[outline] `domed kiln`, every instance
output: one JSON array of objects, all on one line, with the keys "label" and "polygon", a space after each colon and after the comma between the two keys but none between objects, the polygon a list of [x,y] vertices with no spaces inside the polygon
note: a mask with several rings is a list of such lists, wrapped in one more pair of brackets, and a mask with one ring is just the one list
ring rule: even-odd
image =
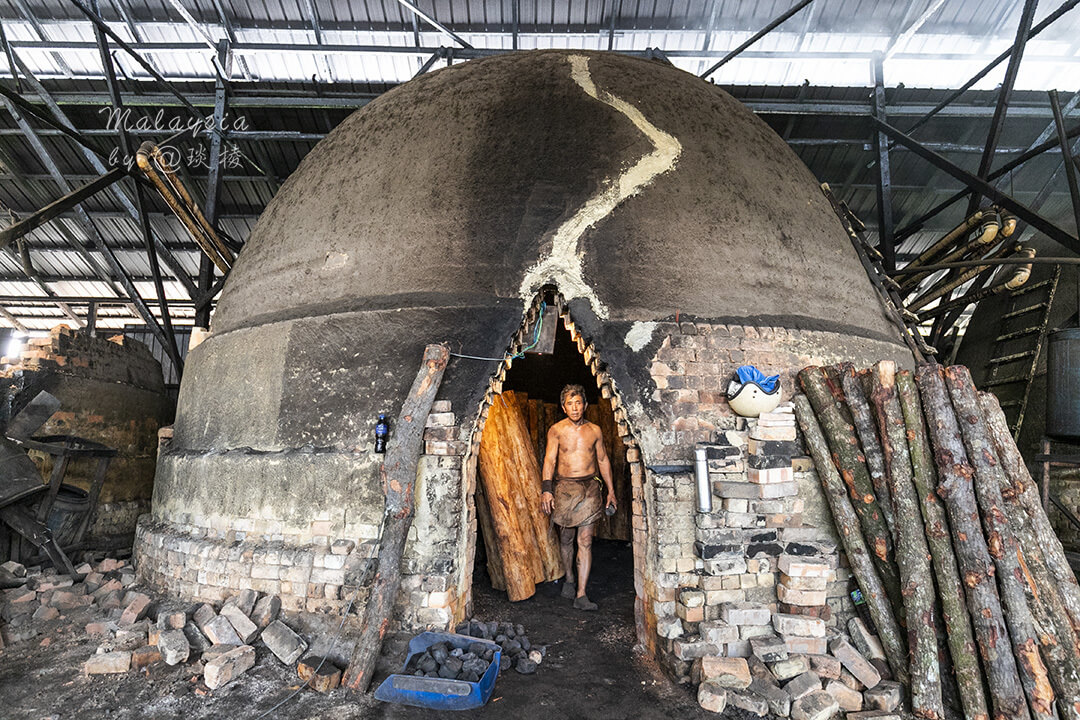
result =
[{"label": "domed kiln", "polygon": [[[788,398],[793,372],[808,364],[848,359],[863,367],[883,357],[911,363],[815,178],[777,135],[725,92],[666,64],[578,50],[501,55],[429,73],[378,98],[348,118],[310,153],[263,213],[223,291],[209,338],[191,351],[179,399],[174,439],[160,459],[151,515],[141,524],[137,546],[142,577],[189,597],[217,600],[240,587],[278,593],[289,610],[334,611],[344,604],[342,589],[375,548],[383,505],[372,432],[379,412],[396,416],[428,343],[446,342],[454,353],[497,359],[531,332],[540,288],[556,288],[575,338],[612,403],[635,465],[634,541],[640,634],[652,634],[657,617],[673,611],[671,592],[681,572],[695,569],[692,479],[658,475],[647,467],[692,462],[693,445],[737,424],[722,394],[735,367],[748,362],[781,377]],[[405,625],[446,625],[467,612],[475,535],[475,458],[485,410],[507,364],[452,356],[419,472],[415,528],[408,547],[400,618]]]}]

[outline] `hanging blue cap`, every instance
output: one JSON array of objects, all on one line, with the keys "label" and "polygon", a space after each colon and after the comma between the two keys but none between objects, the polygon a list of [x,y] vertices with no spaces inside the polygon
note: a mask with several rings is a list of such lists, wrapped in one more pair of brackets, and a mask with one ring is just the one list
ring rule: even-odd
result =
[{"label": "hanging blue cap", "polygon": [[736,370],[736,374],[740,383],[752,382],[759,386],[766,393],[771,394],[776,390],[779,379],[779,375],[767,376],[755,367],[751,365],[743,365]]}]

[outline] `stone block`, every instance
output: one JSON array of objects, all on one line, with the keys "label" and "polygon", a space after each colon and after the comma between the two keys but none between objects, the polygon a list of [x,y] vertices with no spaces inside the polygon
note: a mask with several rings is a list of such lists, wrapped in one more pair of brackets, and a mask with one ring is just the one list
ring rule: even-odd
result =
[{"label": "stone block", "polygon": [[182,629],[186,623],[186,614],[181,611],[160,611],[157,617],[157,626],[159,631],[176,630]]},{"label": "stone block", "polygon": [[905,715],[898,711],[889,711],[874,710],[870,711],[853,712],[846,715],[846,720],[905,720]]},{"label": "stone block", "polygon": [[726,644],[724,650],[724,655],[727,657],[748,658],[752,657],[750,642],[747,640],[737,640]]},{"label": "stone block", "polygon": [[745,688],[749,686],[752,680],[746,659],[734,657],[724,657],[706,656],[701,658],[700,670],[702,682],[711,682],[726,688]]},{"label": "stone block", "polygon": [[878,637],[869,630],[861,618],[856,616],[850,619],[848,623],[848,629],[853,644],[863,656],[870,660],[886,660],[884,650]]},{"label": "stone block", "polygon": [[883,680],[878,685],[865,691],[863,695],[867,709],[890,712],[900,709],[903,696],[903,689],[901,684],[895,681]]},{"label": "stone block", "polygon": [[272,622],[277,619],[281,606],[281,601],[278,595],[273,594],[263,596],[257,601],[251,614],[251,619],[259,629],[263,629]]},{"label": "stone block", "polygon": [[822,576],[814,576],[792,577],[781,572],[779,583],[795,590],[826,590],[829,582],[828,577]]},{"label": "stone block", "polygon": [[795,654],[814,655],[823,655],[828,652],[828,645],[826,637],[813,637],[784,635],[782,636],[789,653]]},{"label": "stone block", "polygon": [[793,702],[808,694],[822,689],[822,683],[820,678],[814,671],[807,671],[790,680],[783,687]]},{"label": "stone block", "polygon": [[728,691],[728,705],[735,707],[757,716],[763,717],[769,713],[769,704],[767,700],[756,693],[749,690],[735,690],[733,689]]},{"label": "stone block", "polygon": [[825,590],[819,591],[796,590],[782,584],[776,586],[777,597],[779,601],[790,605],[807,606],[821,606],[826,604],[827,600],[827,594]]},{"label": "stone block", "polygon": [[704,606],[690,608],[680,603],[676,605],[676,613],[684,622],[695,623],[705,620]]},{"label": "stone block", "polygon": [[21,578],[26,577],[27,572],[25,566],[17,562],[10,560],[0,564],[0,570],[8,573],[17,578]]},{"label": "stone block", "polygon": [[675,639],[672,644],[672,650],[676,657],[682,660],[692,660],[710,655],[715,655],[720,652],[720,648],[715,644],[704,641],[697,636]]},{"label": "stone block", "polygon": [[826,683],[825,689],[834,699],[842,710],[846,712],[854,712],[863,710],[863,693],[852,689],[839,680],[831,680]]},{"label": "stone block", "polygon": [[766,663],[774,662],[785,660],[788,656],[788,652],[782,639],[776,636],[765,636],[751,639],[750,642],[753,655]]},{"label": "stone block", "polygon": [[189,658],[190,646],[186,635],[182,629],[170,629],[160,633],[157,646],[166,664],[175,665],[184,662]]},{"label": "stone block", "polygon": [[212,606],[208,604],[201,604],[196,609],[193,615],[193,620],[197,626],[201,629],[215,618],[217,614]]},{"label": "stone block", "polygon": [[243,644],[241,640],[233,626],[227,618],[219,615],[215,617],[201,628],[206,637],[215,645],[229,645],[238,646]]},{"label": "stone block", "polygon": [[831,641],[829,647],[831,652],[852,675],[868,688],[874,688],[881,680],[881,676],[875,667],[853,647],[851,643],[840,636]]},{"label": "stone block", "polygon": [[839,706],[833,696],[823,690],[819,690],[808,694],[791,704],[791,720],[829,720],[835,716],[839,710]]},{"label": "stone block", "polygon": [[256,625],[242,610],[241,606],[225,604],[221,611],[220,616],[226,618],[233,627],[243,644],[248,644],[258,636],[259,629]]},{"label": "stone block", "polygon": [[255,651],[253,647],[246,645],[241,645],[207,662],[204,669],[204,683],[211,689],[216,689],[230,682],[253,667],[255,663]]},{"label": "stone block", "polygon": [[832,572],[832,568],[825,559],[786,554],[779,556],[777,567],[781,572],[790,577],[821,577],[828,578]]},{"label": "stone block", "polygon": [[697,698],[699,705],[704,709],[716,713],[722,713],[726,707],[727,695],[727,689],[712,683],[706,682],[699,685],[698,690]]},{"label": "stone block", "polygon": [[741,555],[737,556],[732,556],[715,557],[709,558],[704,560],[704,569],[708,576],[737,576],[746,573],[747,569],[747,561],[745,557]]},{"label": "stone block", "polygon": [[722,619],[730,625],[768,625],[771,620],[772,613],[767,605],[756,603],[725,603],[720,606]]},{"label": "stone block", "polygon": [[111,674],[127,672],[131,668],[132,651],[113,651],[93,655],[84,664],[84,673],[89,674]]},{"label": "stone block", "polygon": [[842,669],[840,661],[836,658],[823,653],[821,654],[810,654],[809,658],[812,670],[818,674],[822,679],[839,679]]},{"label": "stone block", "polygon": [[162,657],[161,653],[157,646],[153,645],[146,645],[131,652],[131,667],[135,669],[142,669],[161,661]]},{"label": "stone block", "polygon": [[839,680],[850,688],[860,692],[866,689],[866,686],[845,668],[842,668]]},{"label": "stone block", "polygon": [[132,625],[141,619],[148,611],[151,603],[151,599],[148,595],[141,593],[137,593],[127,604],[118,622],[122,626],[128,626]]},{"label": "stone block", "polygon": [[787,659],[767,664],[776,678],[780,681],[788,680],[797,676],[810,670],[809,662],[806,656],[794,655],[790,655]]},{"label": "stone block", "polygon": [[188,641],[190,649],[197,653],[202,653],[209,649],[213,645],[210,641],[195,624],[192,620],[184,626],[183,631]]},{"label": "stone block", "polygon": [[746,640],[750,640],[757,638],[771,636],[775,635],[775,631],[771,625],[744,625],[739,627],[739,637]]},{"label": "stone block", "polygon": [[263,632],[261,638],[263,642],[280,661],[287,665],[294,664],[307,649],[307,643],[291,629],[279,620],[274,620]]},{"label": "stone block", "polygon": [[740,628],[736,626],[730,625],[720,620],[707,620],[699,624],[699,632],[703,640],[719,646],[738,639]]},{"label": "stone block", "polygon": [[789,483],[794,484],[794,477],[792,469],[789,463],[787,467],[760,468],[750,467],[747,472],[749,482],[757,484],[766,484]]},{"label": "stone block", "polygon": [[790,425],[786,425],[771,427],[757,425],[749,431],[749,438],[754,440],[765,441],[794,442],[797,438],[797,432],[795,427]]},{"label": "stone block", "polygon": [[231,597],[225,602],[225,606],[234,606],[242,612],[244,616],[249,616],[253,609],[257,599],[258,593],[251,589],[244,589]]},{"label": "stone block", "polygon": [[779,717],[788,717],[790,713],[791,699],[787,692],[768,681],[755,677],[749,687],[750,691],[765,699],[772,714]]},{"label": "stone block", "polygon": [[667,639],[674,639],[682,636],[684,632],[682,622],[678,617],[672,616],[666,616],[657,618],[657,632],[659,637]]},{"label": "stone block", "polygon": [[102,636],[107,634],[110,632],[109,625],[104,622],[90,622],[85,627],[85,631],[87,635],[94,636]]},{"label": "stone block", "polygon": [[683,589],[678,592],[678,602],[689,608],[696,608],[705,605],[705,596],[703,592],[699,590]]},{"label": "stone block", "polygon": [[772,623],[777,632],[783,635],[824,638],[826,631],[826,624],[820,619],[806,616],[780,613],[775,613],[772,618]]},{"label": "stone block", "polygon": [[41,606],[35,610],[32,616],[35,621],[47,621],[59,617],[60,611],[55,607]]}]

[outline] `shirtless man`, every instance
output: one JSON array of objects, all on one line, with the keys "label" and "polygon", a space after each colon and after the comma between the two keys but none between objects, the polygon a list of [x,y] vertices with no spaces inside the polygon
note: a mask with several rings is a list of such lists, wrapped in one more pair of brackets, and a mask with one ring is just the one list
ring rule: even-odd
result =
[{"label": "shirtless man", "polygon": [[[586,587],[591,568],[591,547],[596,523],[606,506],[616,507],[610,461],[605,451],[601,429],[584,418],[587,403],[582,385],[566,385],[560,395],[560,403],[567,417],[549,428],[543,467],[541,506],[545,514],[553,515],[554,522],[560,526],[560,547],[565,574],[562,596],[567,598],[574,597],[574,607],[583,610],[596,610],[598,606],[586,596]],[[607,492],[606,504],[602,502],[598,471]],[[575,583],[574,560],[574,535],[577,539],[577,570]]]}]

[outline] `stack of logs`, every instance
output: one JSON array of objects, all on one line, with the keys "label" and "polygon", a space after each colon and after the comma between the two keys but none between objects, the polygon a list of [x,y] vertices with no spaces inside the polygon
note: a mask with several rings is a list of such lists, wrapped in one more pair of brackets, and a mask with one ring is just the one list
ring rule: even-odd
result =
[{"label": "stack of logs", "polygon": [[966,367],[922,364],[914,375],[886,361],[859,373],[849,364],[831,368],[809,367],[798,373],[804,394],[794,398],[795,410],[841,536],[846,555],[864,595],[895,677],[911,687],[911,707],[917,717],[938,720],[958,697],[965,720],[984,720],[989,717],[1051,720],[1056,706],[1061,718],[1080,719],[1080,589],[994,396],[977,392]]}]

